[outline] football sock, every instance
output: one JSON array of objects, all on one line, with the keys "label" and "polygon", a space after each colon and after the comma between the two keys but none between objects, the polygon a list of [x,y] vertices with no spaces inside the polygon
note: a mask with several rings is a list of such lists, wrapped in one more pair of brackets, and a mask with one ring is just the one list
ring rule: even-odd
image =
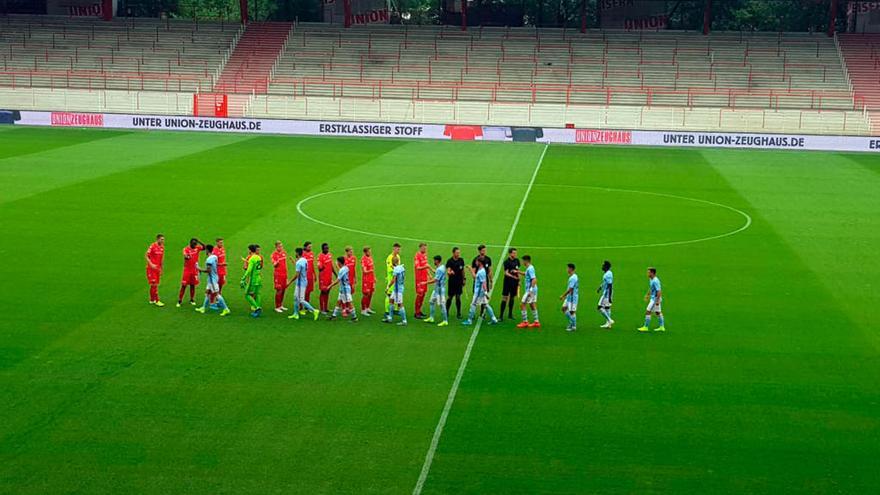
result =
[{"label": "football sock", "polygon": [[159,299],[158,294],[158,290],[157,286],[150,286],[150,300],[153,301],[158,301]]},{"label": "football sock", "polygon": [[651,316],[649,315],[648,314],[645,318],[645,322],[644,326],[647,327],[650,325],[651,320]]},{"label": "football sock", "polygon": [[183,299],[185,293],[186,287],[185,285],[181,285],[181,287],[179,291],[178,302],[181,302]]},{"label": "football sock", "polygon": [[302,302],[298,304],[304,309],[310,312],[314,312],[315,308],[307,301],[302,301]]},{"label": "football sock", "polygon": [[216,302],[221,310],[224,310],[229,308],[225,302],[225,300],[219,293],[216,297]]},{"label": "football sock", "polygon": [[524,309],[522,309],[521,312],[522,320],[523,322],[527,322],[528,320],[527,311]]},{"label": "football sock", "polygon": [[258,302],[254,296],[254,295],[250,294],[246,294],[245,298],[246,300],[252,308],[259,308],[259,306]]},{"label": "football sock", "polygon": [[402,305],[399,310],[399,315],[400,315],[403,322],[406,322],[407,320],[406,312],[404,307]]},{"label": "football sock", "polygon": [[190,285],[189,288],[190,301],[194,300],[195,294],[195,287],[194,285]]},{"label": "football sock", "polygon": [[534,320],[535,322],[539,321],[539,316],[537,306],[533,311]]},{"label": "football sock", "polygon": [[665,325],[665,319],[662,315],[660,316],[659,317],[659,325],[660,327],[664,327]]},{"label": "football sock", "polygon": [[601,311],[600,312],[606,320],[606,321],[610,321],[611,320],[610,313],[609,311],[603,308],[599,310]]},{"label": "football sock", "polygon": [[485,307],[485,309],[488,314],[490,318],[490,320],[496,320],[496,315],[495,317],[494,311],[491,306],[492,305],[487,304]]},{"label": "football sock", "polygon": [[457,314],[460,318],[461,312],[461,300],[460,295],[456,295],[458,296],[455,296],[455,304],[456,306]]},{"label": "football sock", "polygon": [[280,308],[283,304],[284,292],[284,290],[277,290],[275,293],[275,306],[276,308]]},{"label": "football sock", "polygon": [[448,312],[445,306],[441,305],[440,306],[443,318],[443,321],[448,321]]},{"label": "football sock", "polygon": [[505,311],[507,302],[503,300],[502,300],[500,305],[500,309],[499,313],[503,318]]}]

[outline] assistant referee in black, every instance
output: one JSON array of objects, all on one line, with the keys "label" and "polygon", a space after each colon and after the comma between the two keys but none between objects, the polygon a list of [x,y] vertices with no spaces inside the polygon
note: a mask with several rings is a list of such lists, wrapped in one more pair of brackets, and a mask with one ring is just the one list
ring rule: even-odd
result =
[{"label": "assistant referee in black", "polygon": [[448,277],[448,296],[446,302],[446,309],[448,315],[454,298],[456,303],[457,318],[461,320],[461,297],[465,281],[465,261],[461,256],[459,247],[452,248],[452,257],[447,260],[446,265]]},{"label": "assistant referee in black", "polygon": [[520,283],[520,275],[519,273],[520,261],[517,257],[517,250],[511,247],[508,251],[508,256],[503,263],[503,276],[504,276],[501,300],[500,311],[498,315],[499,320],[503,320],[506,305],[508,310],[508,319],[513,319],[513,311],[518,295],[518,291]]}]

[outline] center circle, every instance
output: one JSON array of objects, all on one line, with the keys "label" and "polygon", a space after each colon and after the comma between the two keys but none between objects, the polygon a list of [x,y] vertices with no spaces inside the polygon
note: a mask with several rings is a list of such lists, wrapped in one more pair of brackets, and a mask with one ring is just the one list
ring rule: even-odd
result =
[{"label": "center circle", "polygon": [[[405,241],[452,245],[474,245],[484,243],[483,239],[505,240],[511,227],[510,221],[499,222],[515,215],[523,195],[528,191],[527,206],[519,217],[513,243],[521,249],[588,250],[671,246],[708,241],[734,235],[748,228],[753,220],[747,213],[727,205],[700,199],[654,192],[580,185],[534,184],[512,183],[473,183],[445,182],[371,185],[325,191],[302,199],[297,205],[297,212],[306,219],[323,226],[363,235]],[[370,205],[363,208],[346,208],[344,217],[353,224],[341,225],[327,219],[340,212],[339,205]],[[417,214],[406,214],[408,206],[418,208]],[[437,238],[442,231],[451,233],[444,239]],[[480,208],[474,208],[473,198],[479,198]],[[488,247],[500,249],[503,245],[485,243]],[[407,232],[407,236],[397,234],[392,231]]]}]

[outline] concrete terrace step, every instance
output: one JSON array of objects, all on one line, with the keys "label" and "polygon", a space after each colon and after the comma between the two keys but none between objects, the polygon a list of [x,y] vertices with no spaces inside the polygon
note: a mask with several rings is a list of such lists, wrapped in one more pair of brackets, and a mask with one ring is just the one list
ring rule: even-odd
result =
[{"label": "concrete terrace step", "polygon": [[287,40],[293,25],[289,23],[251,23],[247,27],[229,59],[214,88],[215,92],[236,93],[266,93],[271,72]]}]

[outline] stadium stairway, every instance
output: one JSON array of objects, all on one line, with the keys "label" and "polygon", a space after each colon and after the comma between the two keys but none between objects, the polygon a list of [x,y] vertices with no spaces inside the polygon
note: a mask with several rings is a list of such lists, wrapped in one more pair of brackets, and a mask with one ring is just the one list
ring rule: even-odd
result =
[{"label": "stadium stairway", "polygon": [[292,28],[292,23],[271,22],[249,23],[213,88],[215,92],[233,94],[266,94],[268,81],[275,63],[280,55]]},{"label": "stadium stairway", "polygon": [[880,34],[841,34],[838,39],[841,51],[849,73],[854,95],[859,98],[863,98],[868,110],[871,131],[876,134],[880,129]]}]

